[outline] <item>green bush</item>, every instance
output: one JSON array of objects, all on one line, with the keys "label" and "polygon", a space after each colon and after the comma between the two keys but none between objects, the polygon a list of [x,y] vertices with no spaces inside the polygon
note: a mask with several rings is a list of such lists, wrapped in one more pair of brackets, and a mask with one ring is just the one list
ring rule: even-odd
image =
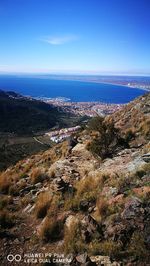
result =
[{"label": "green bush", "polygon": [[93,139],[91,143],[89,143],[87,147],[92,153],[97,155],[101,157],[102,160],[108,157],[112,157],[113,154],[122,147],[128,147],[128,143],[122,138],[118,129],[116,128],[115,127],[113,121],[107,121],[103,118],[99,117],[97,117],[90,121],[89,126],[89,130],[93,130],[98,132],[98,136]]}]

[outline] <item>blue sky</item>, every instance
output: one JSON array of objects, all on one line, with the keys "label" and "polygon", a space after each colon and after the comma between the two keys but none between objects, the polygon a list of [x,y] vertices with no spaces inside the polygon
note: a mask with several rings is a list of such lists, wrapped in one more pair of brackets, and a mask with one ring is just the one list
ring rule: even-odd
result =
[{"label": "blue sky", "polygon": [[115,74],[135,74],[150,75],[150,0],[0,0],[0,72],[50,72],[54,73]]}]

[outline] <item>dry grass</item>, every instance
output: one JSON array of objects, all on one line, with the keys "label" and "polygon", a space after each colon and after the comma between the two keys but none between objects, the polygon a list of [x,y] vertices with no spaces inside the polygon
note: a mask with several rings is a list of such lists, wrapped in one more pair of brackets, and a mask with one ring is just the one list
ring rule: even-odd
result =
[{"label": "dry grass", "polygon": [[53,194],[52,200],[51,200],[49,208],[47,214],[50,218],[51,217],[55,216],[58,212],[62,205],[62,197],[61,193],[59,193],[54,195]]},{"label": "dry grass", "polygon": [[64,231],[64,250],[65,254],[69,254],[71,253],[76,254],[80,252],[84,252],[86,249],[86,247],[84,243],[81,238],[81,227],[80,222],[72,221],[72,222],[69,227],[70,228],[66,227]]},{"label": "dry grass", "polygon": [[98,193],[100,192],[103,186],[105,178],[104,176],[98,173],[96,175],[90,176],[90,175],[80,180],[76,185],[77,193],[76,192],[77,196],[77,197],[81,197],[81,195],[84,199],[83,195],[86,194],[84,195],[92,193],[95,199],[96,198],[97,198]]},{"label": "dry grass", "polygon": [[3,228],[11,228],[15,223],[15,216],[12,214],[7,210],[1,210],[0,213],[0,227]]},{"label": "dry grass", "polygon": [[48,177],[53,179],[54,177],[55,179],[55,171],[54,167],[51,167],[48,172]]},{"label": "dry grass", "polygon": [[56,216],[52,217],[46,217],[45,221],[44,222],[40,231],[40,236],[42,240],[47,242],[50,241],[54,241],[60,239],[63,235],[63,221],[59,220],[57,220]]},{"label": "dry grass", "polygon": [[146,163],[143,167],[142,165],[142,169],[145,173],[149,174],[150,172],[150,163]]},{"label": "dry grass", "polygon": [[34,163],[33,159],[32,161],[29,161],[26,165],[22,167],[21,172],[20,169],[15,169],[18,170],[19,179],[20,178],[24,178],[27,174],[28,176],[29,172],[32,168],[34,164]]},{"label": "dry grass", "polygon": [[0,191],[3,193],[7,194],[9,191],[9,189],[12,184],[12,180],[9,175],[5,172],[3,172],[0,176]]},{"label": "dry grass", "polygon": [[33,168],[31,173],[30,176],[32,184],[35,184],[39,182],[43,181],[44,175],[41,170],[40,168]]},{"label": "dry grass", "polygon": [[[147,248],[146,247],[143,235],[141,232],[134,232],[131,238],[130,243],[128,249],[129,254],[133,256],[135,258],[141,261],[149,262],[149,252]],[[148,264],[143,264],[146,265]]]},{"label": "dry grass", "polygon": [[89,251],[89,254],[94,255],[101,255],[108,256],[112,258],[119,258],[121,254],[122,247],[121,243],[115,242],[111,240],[107,240],[100,242],[99,242],[96,240],[90,243],[88,251]]},{"label": "dry grass", "polygon": [[108,213],[109,205],[106,199],[101,197],[97,200],[96,204],[98,215],[102,218],[106,217],[106,216]]},{"label": "dry grass", "polygon": [[24,196],[23,198],[21,198],[20,202],[20,206],[23,207],[27,206],[30,202],[31,204],[31,199],[29,195]]},{"label": "dry grass", "polygon": [[143,132],[142,133],[144,134],[144,136],[149,138],[150,134],[150,119],[148,118],[144,120],[140,125],[140,126],[139,130]]},{"label": "dry grass", "polygon": [[77,189],[77,195],[80,195],[84,193],[89,192],[92,190],[95,190],[97,188],[97,184],[98,182],[95,178],[91,177],[86,177],[82,179],[77,183],[76,187]]},{"label": "dry grass", "polygon": [[70,209],[75,210],[79,210],[80,206],[80,202],[85,200],[86,201],[91,202],[95,202],[103,186],[103,185],[105,178],[103,175],[98,175],[98,174],[94,176],[88,176],[84,178],[83,178],[75,184],[76,192],[73,196],[66,199],[65,202],[65,208],[66,210]]},{"label": "dry grass", "polygon": [[0,204],[0,210],[1,210],[7,207],[8,205],[13,203],[13,200],[11,196],[3,195],[1,195]]},{"label": "dry grass", "polygon": [[35,207],[35,211],[37,219],[38,218],[43,218],[45,217],[50,206],[52,200],[52,196],[51,196],[50,192],[44,192],[40,194],[39,194]]},{"label": "dry grass", "polygon": [[68,155],[69,149],[68,142],[66,141],[64,141],[61,146],[61,154],[62,158],[64,158]]}]

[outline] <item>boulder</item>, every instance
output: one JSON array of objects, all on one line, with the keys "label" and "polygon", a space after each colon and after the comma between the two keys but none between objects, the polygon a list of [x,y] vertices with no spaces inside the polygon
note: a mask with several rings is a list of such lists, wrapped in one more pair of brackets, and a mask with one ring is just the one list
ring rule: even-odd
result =
[{"label": "boulder", "polygon": [[146,163],[150,162],[150,153],[146,153],[148,154],[144,154],[143,153],[142,158]]},{"label": "boulder", "polygon": [[142,214],[143,216],[144,210],[142,207],[142,203],[140,199],[136,197],[132,197],[132,199],[128,201],[125,205],[125,207],[121,215],[123,217],[121,218],[130,219],[138,217],[139,218]]},{"label": "boulder", "polygon": [[26,194],[32,190],[36,189],[35,188],[35,185],[30,185],[28,186],[27,186],[24,188],[20,190],[20,194],[21,196]]},{"label": "boulder", "polygon": [[99,255],[95,256],[92,256],[90,257],[91,261],[96,263],[96,265],[101,266],[101,265],[106,266],[120,266],[120,263],[116,262],[111,262],[110,257],[108,256],[104,256]]},{"label": "boulder", "polygon": [[89,202],[86,200],[81,200],[79,207],[80,207],[80,210],[85,211],[87,211],[89,207]]},{"label": "boulder", "polygon": [[127,245],[126,244],[129,240],[134,230],[134,228],[132,224],[130,225],[129,223],[121,221],[119,221],[114,224],[112,224],[110,223],[105,229],[104,235],[105,239],[108,239],[113,241],[122,242],[123,245]]},{"label": "boulder", "polygon": [[72,215],[69,215],[66,220],[65,224],[69,229],[73,223],[78,223],[79,222],[78,218]]},{"label": "boulder", "polygon": [[115,187],[104,187],[102,193],[102,195],[107,196],[105,197],[116,196],[118,193],[118,189]]},{"label": "boulder", "polygon": [[76,261],[80,264],[78,265],[87,266],[96,266],[96,263],[91,261],[91,260],[87,254],[88,253],[83,253],[83,254],[76,256]]},{"label": "boulder", "polygon": [[116,204],[117,202],[117,204],[122,202],[124,197],[124,194],[120,194],[115,197],[112,197],[109,201],[110,206],[112,204]]},{"label": "boulder", "polygon": [[83,238],[86,243],[87,241],[87,243],[91,241],[91,240],[95,235],[101,237],[102,231],[99,225],[95,219],[90,215],[86,215],[81,222],[82,224],[82,228],[81,232],[82,238]]},{"label": "boulder", "polygon": [[57,185],[57,190],[63,192],[64,192],[68,191],[70,183],[69,185],[69,182],[65,182],[62,178],[59,178],[55,181]]}]

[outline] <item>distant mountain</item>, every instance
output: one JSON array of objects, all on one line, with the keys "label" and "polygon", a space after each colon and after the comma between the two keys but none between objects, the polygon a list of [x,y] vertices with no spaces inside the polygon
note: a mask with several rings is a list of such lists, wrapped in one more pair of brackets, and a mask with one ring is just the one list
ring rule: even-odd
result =
[{"label": "distant mountain", "polygon": [[30,134],[38,131],[42,131],[50,128],[54,126],[59,122],[60,118],[63,114],[55,108],[45,103],[38,100],[32,99],[34,98],[25,97],[17,93],[11,91],[5,92],[1,90],[0,91],[0,132],[5,132],[21,134]]}]

